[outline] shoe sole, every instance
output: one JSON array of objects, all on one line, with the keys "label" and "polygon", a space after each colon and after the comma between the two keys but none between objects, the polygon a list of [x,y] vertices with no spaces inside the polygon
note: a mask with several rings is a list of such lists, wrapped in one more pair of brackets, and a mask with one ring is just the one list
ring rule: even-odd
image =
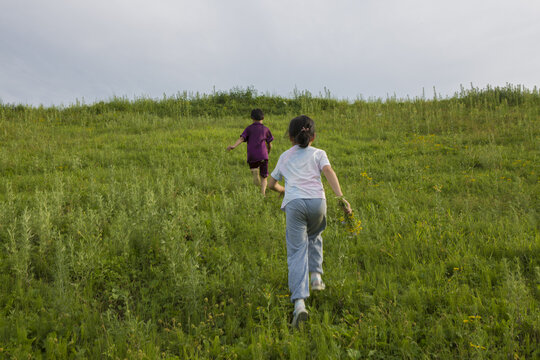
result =
[{"label": "shoe sole", "polygon": [[292,324],[293,327],[297,328],[301,325],[300,324],[308,320],[308,312],[304,310],[294,316]]}]

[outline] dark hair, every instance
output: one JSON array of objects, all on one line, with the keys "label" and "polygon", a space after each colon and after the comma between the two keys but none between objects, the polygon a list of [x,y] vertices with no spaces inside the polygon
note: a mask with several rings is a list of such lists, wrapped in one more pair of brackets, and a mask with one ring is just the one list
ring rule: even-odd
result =
[{"label": "dark hair", "polygon": [[264,118],[264,114],[262,110],[258,108],[251,110],[251,119],[258,121],[263,120]]},{"label": "dark hair", "polygon": [[290,137],[294,139],[295,143],[304,148],[308,146],[310,141],[312,140],[315,134],[315,125],[312,119],[305,115],[301,115],[294,118],[290,121],[289,128],[288,132]]}]

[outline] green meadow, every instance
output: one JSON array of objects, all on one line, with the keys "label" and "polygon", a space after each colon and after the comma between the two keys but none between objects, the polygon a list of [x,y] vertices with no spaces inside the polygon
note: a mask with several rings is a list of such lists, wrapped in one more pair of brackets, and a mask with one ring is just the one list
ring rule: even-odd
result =
[{"label": "green meadow", "polygon": [[[209,94],[180,94],[159,99],[114,98],[103,102],[56,107],[33,107],[0,103],[0,358],[21,359],[372,359],[540,359],[540,91],[509,85],[502,88],[462,89],[452,97],[342,101],[328,95],[296,92],[289,98],[260,94],[249,88]],[[251,182],[244,144],[228,154],[225,150],[251,122],[249,112],[259,106],[275,138],[269,168],[274,167],[280,154],[291,146],[285,133],[290,119],[303,113],[315,119],[317,134],[314,146],[325,150],[362,228],[357,235],[341,223],[339,206],[327,184],[328,226],[323,235],[326,291],[313,294],[306,302],[311,317],[300,330],[289,327],[293,308],[288,296],[284,214],[280,209],[281,198],[269,190],[265,199]]]}]

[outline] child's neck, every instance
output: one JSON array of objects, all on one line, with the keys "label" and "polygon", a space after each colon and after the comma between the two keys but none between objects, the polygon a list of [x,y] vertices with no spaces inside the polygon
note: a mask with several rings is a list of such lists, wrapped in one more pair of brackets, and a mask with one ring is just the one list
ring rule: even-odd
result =
[{"label": "child's neck", "polygon": [[253,123],[261,123],[262,125],[263,121],[264,120],[253,120]]}]

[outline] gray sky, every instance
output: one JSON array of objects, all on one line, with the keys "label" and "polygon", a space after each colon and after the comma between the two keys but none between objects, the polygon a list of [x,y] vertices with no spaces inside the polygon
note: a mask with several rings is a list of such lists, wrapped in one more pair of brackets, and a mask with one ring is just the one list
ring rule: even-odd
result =
[{"label": "gray sky", "polygon": [[117,96],[154,98],[173,95],[180,91],[202,92],[252,86],[260,92],[290,96],[295,88],[318,94],[326,88],[337,98],[404,96],[421,96],[423,87],[427,96],[433,95],[433,87],[444,96],[459,90],[460,85],[484,87],[488,85],[522,84],[529,88],[540,84],[540,1],[536,0],[408,0],[251,0],[130,0],[0,0],[0,98],[3,103],[23,103],[35,105],[70,105],[78,99],[88,103]]}]

